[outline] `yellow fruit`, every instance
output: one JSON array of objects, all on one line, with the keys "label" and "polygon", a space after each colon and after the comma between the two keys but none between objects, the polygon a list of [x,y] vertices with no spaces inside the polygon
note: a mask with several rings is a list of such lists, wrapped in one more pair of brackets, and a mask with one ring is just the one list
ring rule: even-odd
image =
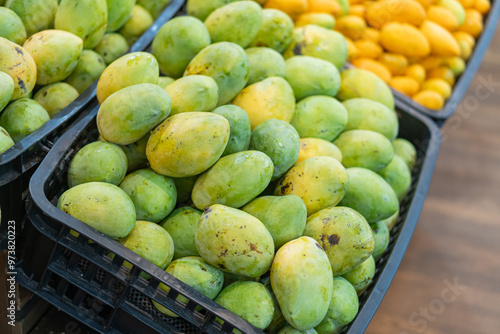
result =
[{"label": "yellow fruit", "polygon": [[430,6],[427,10],[427,20],[433,21],[446,29],[451,32],[455,31],[458,27],[458,21],[455,15],[450,11],[446,8],[439,6]]},{"label": "yellow fruit", "polygon": [[420,85],[426,78],[426,71],[424,67],[422,65],[418,64],[411,64],[407,69],[405,75],[406,76],[415,79]]},{"label": "yellow fruit", "polygon": [[467,42],[462,40],[458,42],[460,49],[460,57],[465,60],[468,60],[472,52],[472,47]]},{"label": "yellow fruit", "polygon": [[308,10],[308,0],[268,0],[264,7],[265,8],[272,8],[280,10],[284,12],[294,19],[301,14]]},{"label": "yellow fruit", "polygon": [[461,25],[462,25],[465,19],[465,12],[463,7],[459,1],[455,0],[439,0],[437,4],[438,5],[448,9],[449,10],[454,14],[457,19],[459,27]]},{"label": "yellow fruit", "polygon": [[427,56],[430,52],[430,44],[422,33],[422,32],[410,24],[404,23],[390,22],[383,26],[380,35],[380,43],[385,49],[391,52],[398,53],[411,57],[422,57]]},{"label": "yellow fruit", "polygon": [[435,78],[439,78],[445,80],[450,86],[454,86],[455,78],[452,71],[449,68],[445,67],[441,67],[434,69],[430,70],[427,74],[427,78],[430,79]]},{"label": "yellow fruit", "polygon": [[372,41],[364,39],[361,39],[354,42],[355,47],[356,46],[358,53],[357,52],[357,57],[364,57],[369,58],[376,59],[382,55],[383,51],[383,49],[377,44]]},{"label": "yellow fruit", "polygon": [[366,8],[366,12],[365,16],[367,23],[371,26],[379,29],[387,23],[390,22],[398,22],[407,23],[418,27],[424,20],[426,15],[423,7],[418,2],[411,0],[386,0],[374,2]]},{"label": "yellow fruit", "polygon": [[416,2],[418,2],[424,9],[427,8],[433,4],[436,3],[436,0],[416,0]]},{"label": "yellow fruit", "polygon": [[458,76],[464,71],[465,67],[465,62],[462,58],[458,57],[449,57],[451,58],[446,58],[444,59],[444,63],[453,73],[456,78]]},{"label": "yellow fruit", "polygon": [[432,56],[421,59],[422,60],[418,61],[418,64],[422,65],[426,71],[440,67],[443,63],[443,62],[442,58],[433,56]]},{"label": "yellow fruit", "polygon": [[474,9],[475,9],[480,13],[484,15],[485,14],[489,12],[491,5],[489,0],[475,0],[474,3]]},{"label": "yellow fruit", "polygon": [[352,40],[348,38],[346,38],[347,45],[348,49],[348,60],[351,61],[353,59],[358,57],[358,52],[357,48]]},{"label": "yellow fruit", "polygon": [[446,29],[431,21],[426,21],[421,25],[420,29],[429,42],[431,47],[431,54],[435,56],[444,57],[452,57],[460,55],[460,48],[458,44],[451,34]]},{"label": "yellow fruit", "polygon": [[462,31],[458,31],[453,33],[453,37],[458,41],[456,42],[464,41],[468,44],[469,44],[472,49],[475,45],[475,41],[474,37],[470,34],[466,32]]},{"label": "yellow fruit", "polygon": [[389,83],[391,79],[391,74],[388,69],[379,62],[369,58],[358,58],[354,60],[353,59],[352,64],[357,67],[371,72],[375,74],[384,81],[384,82]]},{"label": "yellow fruit", "polygon": [[369,27],[368,26],[365,30],[365,35],[363,38],[370,40],[376,43],[378,43],[380,38],[380,32],[376,29]]},{"label": "yellow fruit", "polygon": [[476,0],[459,0],[459,1],[464,8],[465,9],[474,7],[475,1]]},{"label": "yellow fruit", "polygon": [[347,15],[338,19],[336,24],[335,29],[341,33],[345,36],[350,38],[354,40],[360,39],[363,35],[366,28],[366,24],[364,20],[360,17],[351,15]]},{"label": "yellow fruit", "polygon": [[396,90],[410,97],[417,93],[419,89],[419,83],[413,78],[406,76],[396,76],[398,77],[393,77],[389,83],[390,86]]},{"label": "yellow fruit", "polygon": [[468,33],[474,37],[476,37],[475,38],[479,36],[483,29],[483,18],[481,14],[481,13],[474,9],[468,9],[466,10],[465,11],[465,20],[463,24],[459,27],[459,31],[463,31]]},{"label": "yellow fruit", "polygon": [[295,27],[299,27],[311,24],[314,24],[323,27],[327,29],[333,29],[335,25],[335,18],[331,14],[323,13],[305,13],[300,15],[297,19],[295,23]]},{"label": "yellow fruit", "polygon": [[430,109],[435,110],[439,110],[443,108],[444,102],[444,98],[438,93],[434,91],[428,90],[422,90],[416,94],[412,97],[414,101]]},{"label": "yellow fruit", "polygon": [[408,65],[408,60],[403,55],[388,53],[383,53],[379,58],[380,63],[386,67],[390,71],[392,75],[396,76],[397,75],[404,75]]},{"label": "yellow fruit", "polygon": [[429,90],[438,92],[444,99],[447,99],[451,94],[452,87],[445,80],[437,78],[432,78],[434,79],[429,79],[425,81],[422,85],[422,90]]},{"label": "yellow fruit", "polygon": [[325,13],[327,13],[336,17],[337,17],[341,14],[342,9],[339,3],[334,0],[308,0],[308,12]]},{"label": "yellow fruit", "polygon": [[355,4],[357,5],[352,5],[350,8],[349,15],[359,16],[360,17],[364,18],[364,17],[366,10],[365,6],[361,4]]}]

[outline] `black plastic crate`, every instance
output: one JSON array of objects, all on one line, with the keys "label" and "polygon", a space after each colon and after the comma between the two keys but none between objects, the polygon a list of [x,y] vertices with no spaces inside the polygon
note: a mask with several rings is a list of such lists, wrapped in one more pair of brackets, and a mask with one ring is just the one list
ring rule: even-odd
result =
[{"label": "black plastic crate", "polygon": [[[25,215],[25,201],[30,179],[36,168],[46,155],[54,144],[71,125],[79,114],[93,109],[91,105],[96,105],[95,101],[97,80],[72,103],[39,129],[0,155],[0,206],[2,213],[0,228],[0,249],[4,249],[6,240],[4,236],[8,220],[16,220],[16,231],[20,233],[23,219]],[[186,0],[172,0],[163,12],[148,30],[133,44],[127,53],[145,50],[150,44],[160,28],[178,12]]]}]

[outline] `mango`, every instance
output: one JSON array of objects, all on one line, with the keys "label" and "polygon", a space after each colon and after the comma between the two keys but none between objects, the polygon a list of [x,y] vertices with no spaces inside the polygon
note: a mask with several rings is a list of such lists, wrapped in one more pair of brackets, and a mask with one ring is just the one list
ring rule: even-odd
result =
[{"label": "mango", "polygon": [[412,97],[414,101],[422,105],[423,106],[432,110],[440,110],[443,108],[444,104],[444,99],[442,95],[437,92],[433,90],[422,90],[416,94]]},{"label": "mango", "polygon": [[57,208],[113,239],[118,239],[126,236],[130,234],[136,223],[136,215],[133,202],[122,189],[116,186],[111,184],[100,182],[92,182],[78,185],[64,192],[60,197],[57,204]]},{"label": "mango", "polygon": [[368,58],[357,58],[352,61],[352,64],[357,67],[371,72],[375,74],[380,78],[386,83],[389,83],[392,77],[391,73],[386,67],[379,62],[375,60]]},{"label": "mango", "polygon": [[426,80],[422,85],[422,90],[432,90],[437,92],[442,95],[443,98],[446,99],[451,95],[452,88],[449,84],[449,83],[442,79],[438,78],[431,78],[433,79]]},{"label": "mango", "polygon": [[419,91],[420,87],[419,83],[413,78],[412,77],[404,76],[394,76],[389,83],[390,87],[394,89],[401,93],[410,97],[414,95]]},{"label": "mango", "polygon": [[250,121],[246,112],[240,107],[233,105],[227,105],[216,108],[213,113],[221,115],[228,120],[230,127],[230,134],[228,142],[222,156],[224,156],[247,150],[250,144],[251,132],[251,128]]},{"label": "mango", "polygon": [[131,144],[121,146],[127,157],[127,173],[133,172],[138,169],[146,167],[148,162],[145,151],[146,151],[146,146],[150,135],[149,133],[137,141]]},{"label": "mango", "polygon": [[2,72],[0,72],[0,112],[4,109],[11,99],[14,92],[14,81],[9,74]]},{"label": "mango", "polygon": [[106,32],[112,32],[116,31],[122,27],[127,21],[131,15],[132,9],[136,2],[135,0],[107,0],[107,14],[108,12]]},{"label": "mango", "polygon": [[[23,97],[27,97],[31,92],[35,85],[37,77],[37,71],[36,64],[30,53],[22,47],[0,36],[0,53],[2,56],[0,59],[0,72],[3,72],[9,75],[14,81],[14,89],[9,100],[13,101]],[[8,95],[10,94],[2,93]]]},{"label": "mango", "polygon": [[99,109],[97,116],[97,124],[99,132],[105,140],[122,145],[127,145],[136,142],[144,136],[167,118],[170,112],[172,105],[169,95],[161,88],[154,84],[144,83],[123,88],[112,95],[104,101]]},{"label": "mango", "polygon": [[195,243],[195,233],[197,225],[201,217],[202,213],[201,211],[188,207],[181,207],[176,209],[166,218],[159,224],[170,234],[174,241],[174,260],[188,256],[199,256]]},{"label": "mango", "polygon": [[34,96],[34,100],[41,104],[48,113],[51,118],[64,109],[76,99],[79,95],[78,91],[70,85],[63,82],[59,82],[42,87]]},{"label": "mango", "polygon": [[439,0],[436,4],[447,9],[453,13],[457,19],[459,27],[465,24],[464,22],[466,19],[467,14],[460,2],[455,0]]},{"label": "mango", "polygon": [[205,48],[196,55],[191,61],[187,67],[184,76],[197,74],[211,77],[217,82],[219,89],[219,100],[217,106],[225,105],[234,99],[245,86],[247,82],[249,73],[249,60],[244,50],[236,44],[227,42],[222,42],[213,44]]},{"label": "mango", "polygon": [[398,220],[399,216],[399,208],[396,213],[390,217],[383,220],[381,221],[384,222],[389,230],[390,232],[396,224]]},{"label": "mango", "polygon": [[125,38],[130,46],[132,46],[149,28],[154,22],[153,18],[149,12],[145,9],[139,5],[135,5],[132,9],[130,17],[118,32],[120,34]]},{"label": "mango", "polygon": [[372,255],[375,261],[377,261],[380,259],[387,248],[389,243],[390,233],[387,225],[383,220],[374,224],[370,225],[374,238],[374,249]]},{"label": "mango", "polygon": [[97,97],[100,105],[112,94],[126,87],[138,84],[145,83],[157,84],[159,76],[159,69],[157,60],[151,54],[144,52],[134,52],[121,57],[108,66],[102,74],[97,85]]},{"label": "mango", "polygon": [[191,112],[195,111],[200,112],[209,112],[215,109],[218,102],[218,91],[219,89],[216,82],[210,77],[199,75],[192,75],[178,79],[168,86],[165,90],[171,98],[172,102],[172,109],[170,115],[174,115],[185,112]]},{"label": "mango", "polygon": [[452,86],[453,86],[455,82],[455,78],[452,71],[448,68],[444,66],[440,66],[442,67],[435,68],[427,72],[427,78],[431,79],[434,78],[440,78],[444,80],[450,84]]},{"label": "mango", "polygon": [[271,284],[269,275],[259,281],[267,288],[270,293],[273,300],[274,306],[274,313],[272,321],[266,329],[265,332],[271,334],[276,334],[281,329],[285,327],[289,326],[282,314],[280,308],[279,304],[272,290]]},{"label": "mango", "polygon": [[[333,15],[337,17],[346,15],[349,11],[347,6],[347,10],[341,7],[340,1],[324,0],[308,0],[309,7],[308,8],[308,12],[327,13]],[[349,4],[347,1],[347,5]]]},{"label": "mango", "polygon": [[58,0],[33,0],[29,1],[21,0],[5,0],[5,6],[15,12],[21,19],[26,29],[27,35],[28,37],[40,31],[48,29],[52,27],[58,8]]},{"label": "mango", "polygon": [[359,51],[355,45],[353,41],[348,38],[345,38],[347,44],[348,50],[348,60],[351,60],[357,58]]},{"label": "mango", "polygon": [[464,23],[460,26],[458,30],[465,32],[469,34],[475,38],[479,37],[479,36],[483,29],[483,18],[481,14],[477,10],[473,9],[466,9],[465,12],[465,18]]},{"label": "mango", "polygon": [[342,161],[342,155],[339,149],[332,143],[328,141],[322,139],[316,138],[302,138],[300,141],[301,145],[299,153],[299,157],[296,163],[299,163],[305,160],[315,157],[324,156],[328,156],[334,158],[340,162]]},{"label": "mango", "polygon": [[205,209],[196,229],[195,236],[196,247],[202,258],[210,264],[224,271],[251,277],[259,277],[269,270],[274,256],[274,242],[266,227],[256,218],[242,211],[222,205],[216,204]]},{"label": "mango", "polygon": [[152,16],[155,20],[156,19],[160,16],[167,6],[171,1],[172,0],[137,0],[137,4],[141,6],[147,10]]},{"label": "mango", "polygon": [[153,131],[147,145],[146,153],[152,169],[159,174],[174,177],[184,177],[193,176],[201,173],[211,167],[221,156],[225,148],[228,141],[230,132],[229,123],[225,118],[217,114],[201,112],[191,112],[178,114],[168,118]]},{"label": "mango", "polygon": [[460,49],[460,57],[464,60],[468,60],[472,53],[472,47],[467,42],[463,41],[458,41],[458,42]]},{"label": "mango", "polygon": [[433,6],[428,7],[426,14],[426,19],[440,25],[441,26],[450,32],[457,30],[458,26],[458,21],[456,16],[448,9],[441,6]]},{"label": "mango", "polygon": [[423,33],[412,25],[405,23],[391,22],[384,25],[381,30],[380,37],[380,44],[387,50],[394,53],[402,54],[409,57],[423,57],[428,55],[431,50],[430,44]]},{"label": "mango", "polygon": [[347,15],[339,18],[336,23],[335,29],[345,36],[355,41],[360,38],[364,35],[364,31],[366,28],[366,23],[364,19],[358,16],[351,15]]},{"label": "mango", "polygon": [[129,48],[129,46],[125,38],[121,35],[117,33],[106,33],[93,50],[102,56],[106,64],[110,64],[125,54]]},{"label": "mango", "polygon": [[317,334],[317,331],[314,329],[310,329],[303,331],[298,330],[289,325],[286,326],[279,330],[278,334]]},{"label": "mango", "polygon": [[[358,61],[358,58],[365,58],[376,59],[382,55],[383,54],[383,50],[381,46],[376,42],[366,39],[359,39],[354,42],[354,44],[357,50],[357,54],[356,59],[352,60],[354,61]],[[355,66],[360,67],[362,66],[355,65]]]},{"label": "mango", "polygon": [[374,223],[392,216],[398,210],[399,206],[397,197],[390,185],[380,176],[374,172],[364,168],[355,167],[346,169],[349,179],[349,185],[342,200],[338,205],[349,207],[357,211],[366,219],[368,223]]},{"label": "mango", "polygon": [[294,24],[291,18],[286,14],[280,10],[272,9],[264,9],[262,12],[262,24],[257,34],[248,47],[268,47],[280,53],[284,52],[293,40],[293,34]]},{"label": "mango", "polygon": [[392,145],[394,150],[395,155],[396,155],[403,159],[403,160],[412,171],[416,163],[417,153],[415,148],[413,144],[407,140],[402,138],[398,138],[393,141]]},{"label": "mango", "polygon": [[0,37],[3,37],[16,44],[21,45],[23,44],[27,37],[26,29],[22,21],[18,15],[13,11],[5,7],[0,7],[0,21],[2,24],[0,27]]},{"label": "mango", "polygon": [[383,65],[390,71],[393,76],[404,75],[406,71],[408,66],[408,62],[407,58],[401,55],[397,54],[388,53],[384,53],[378,58],[379,62]]},{"label": "mango", "polygon": [[310,24],[314,24],[322,27],[328,29],[333,29],[335,25],[336,21],[334,16],[330,14],[326,13],[316,13],[305,13],[300,15],[297,19],[295,23],[295,27],[300,27],[305,26]]},{"label": "mango", "polygon": [[270,276],[272,288],[280,306],[284,317],[290,325],[299,330],[307,330],[316,326],[322,321],[327,313],[333,291],[333,278],[330,263],[326,254],[322,248],[314,239],[307,237],[301,237],[283,245],[277,252],[272,264]]},{"label": "mango", "polygon": [[431,54],[435,56],[442,57],[452,57],[460,55],[460,49],[458,44],[451,34],[445,29],[439,25],[431,21],[426,20],[421,25],[420,29],[429,42],[431,49]]},{"label": "mango", "polygon": [[309,216],[324,208],[337,205],[343,197],[349,181],[346,171],[340,162],[333,158],[325,156],[311,158],[301,162],[290,169],[279,181],[275,189],[275,196],[292,195],[298,195],[304,202],[307,209],[307,215]]},{"label": "mango", "polygon": [[164,89],[175,81],[176,80],[170,77],[164,76],[160,76],[158,82],[158,86],[159,86]]},{"label": "mango", "polygon": [[457,31],[453,33],[452,32],[453,37],[458,41],[456,42],[464,41],[472,47],[476,46],[475,45],[475,38],[470,34],[466,32],[462,31]]},{"label": "mango", "polygon": [[375,43],[378,43],[380,38],[380,34],[379,30],[376,29],[371,27],[367,27],[365,30],[365,34],[363,37],[363,39],[371,41]]},{"label": "mango", "polygon": [[4,152],[15,144],[14,142],[7,131],[3,128],[0,125],[0,154]]},{"label": "mango", "polygon": [[448,67],[451,71],[455,77],[457,77],[461,74],[462,74],[465,69],[466,63],[465,65],[465,61],[462,58],[458,57],[450,57],[444,59],[444,62]]},{"label": "mango", "polygon": [[491,4],[489,0],[475,0],[474,3],[474,9],[478,11],[480,13],[484,15],[488,13],[491,7]]},{"label": "mango", "polygon": [[372,281],[375,274],[375,261],[371,255],[367,260],[355,267],[350,271],[344,274],[343,277],[351,283],[359,296],[369,285]]},{"label": "mango", "polygon": [[106,68],[106,64],[104,60],[97,52],[90,50],[83,50],[76,66],[72,73],[64,81],[69,84],[76,89],[79,94],[82,94],[88,88],[96,81],[97,81]]},{"label": "mango", "polygon": [[181,77],[192,59],[203,49],[211,44],[210,35],[205,25],[199,20],[193,17],[187,16],[180,16],[169,21],[161,27],[153,41],[152,48],[152,52],[158,61],[161,72],[168,76],[175,78]]},{"label": "mango", "polygon": [[365,17],[368,24],[373,27],[379,29],[389,22],[396,22],[407,23],[414,26],[420,26],[426,17],[426,13],[424,9],[417,1],[409,0],[387,0],[385,1],[379,1],[370,3],[366,8],[366,12]]},{"label": "mango", "polygon": [[191,200],[191,194],[198,176],[199,175],[193,175],[195,176],[176,178],[172,178],[174,181],[177,191],[178,197],[177,195],[178,201],[178,203],[183,203]]},{"label": "mango", "polygon": [[14,142],[17,143],[29,135],[37,130],[50,120],[50,116],[47,112],[39,103],[34,100],[26,98],[22,98],[13,102],[6,107],[0,116],[0,126],[4,128],[9,134]]},{"label": "mango", "polygon": [[267,187],[271,180],[274,168],[272,161],[266,154],[258,151],[244,151],[225,156],[215,163],[215,165],[197,179],[192,194],[192,199],[196,207],[201,210],[213,204],[221,204],[232,207],[238,208],[248,203],[263,191]]},{"label": "mango", "polygon": [[240,0],[214,0],[210,1],[202,0],[187,0],[187,15],[195,17],[202,21],[203,21],[216,9],[225,5]]},{"label": "mango", "polygon": [[274,8],[283,11],[293,19],[294,19],[299,15],[307,11],[308,7],[308,0],[268,0],[265,4],[264,8]]},{"label": "mango", "polygon": [[256,47],[254,48],[249,48],[245,51],[248,57],[250,66],[249,75],[247,86],[270,77],[285,77],[286,72],[285,63],[283,56],[274,50],[269,48]]},{"label": "mango", "polygon": [[405,73],[405,76],[415,79],[421,85],[426,78],[426,71],[424,67],[420,64],[413,64],[409,66],[408,67]]}]

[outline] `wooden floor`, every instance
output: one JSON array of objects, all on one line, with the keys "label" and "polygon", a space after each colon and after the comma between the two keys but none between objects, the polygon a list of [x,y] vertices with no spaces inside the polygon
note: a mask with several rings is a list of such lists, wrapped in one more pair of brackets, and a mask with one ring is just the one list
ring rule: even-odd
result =
[{"label": "wooden floor", "polygon": [[[480,68],[464,99],[469,104],[467,110],[464,105],[456,116],[442,128],[443,142],[426,201],[410,244],[399,269],[386,296],[366,332],[370,334],[448,333],[481,334],[500,333],[500,27],[496,34]],[[448,288],[456,283],[455,289]],[[489,80],[496,84],[487,84]],[[485,96],[489,88],[491,93]]]}]

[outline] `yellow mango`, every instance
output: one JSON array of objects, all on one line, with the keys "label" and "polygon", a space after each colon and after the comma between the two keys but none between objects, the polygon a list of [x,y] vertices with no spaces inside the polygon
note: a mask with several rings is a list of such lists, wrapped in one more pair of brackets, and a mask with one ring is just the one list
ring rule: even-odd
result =
[{"label": "yellow mango", "polygon": [[308,0],[268,0],[263,8],[271,8],[281,10],[287,14],[293,19],[303,13],[307,11],[308,7]]},{"label": "yellow mango", "polygon": [[472,52],[472,47],[465,41],[460,41],[458,42],[460,49],[460,57],[464,60],[468,60]]},{"label": "yellow mango", "polygon": [[427,19],[438,24],[449,31],[452,32],[458,29],[458,21],[455,15],[451,11],[444,7],[438,6],[430,6],[427,10]]},{"label": "yellow mango", "polygon": [[465,9],[474,7],[475,1],[476,0],[459,0],[460,3],[463,7]]},{"label": "yellow mango", "polygon": [[422,65],[426,71],[427,71],[440,67],[443,63],[443,59],[439,57],[432,56],[421,59],[422,60],[418,61],[418,64]]},{"label": "yellow mango", "polygon": [[407,69],[405,73],[405,76],[415,79],[420,85],[426,78],[426,71],[425,69],[422,65],[418,64],[411,64]]},{"label": "yellow mango", "polygon": [[474,37],[470,34],[466,32],[462,31],[457,31],[453,33],[453,37],[458,41],[456,42],[464,41],[471,46],[472,49],[475,45],[475,41]]},{"label": "yellow mango", "polygon": [[424,90],[419,92],[412,97],[414,101],[430,109],[435,110],[441,110],[444,104],[444,98],[438,93],[434,91],[428,90]]},{"label": "yellow mango", "polygon": [[350,61],[353,59],[358,57],[358,50],[354,43],[351,39],[346,37],[345,39],[346,39],[348,50],[348,60]]},{"label": "yellow mango", "polygon": [[405,72],[408,66],[408,61],[406,57],[402,55],[390,53],[383,53],[379,58],[380,63],[386,67],[391,73],[393,75],[404,75]]},{"label": "yellow mango", "polygon": [[459,26],[462,25],[465,19],[465,12],[463,6],[456,0],[439,0],[437,4],[438,5],[446,8],[449,10],[456,16],[458,23]]},{"label": "yellow mango", "polygon": [[465,19],[464,23],[460,26],[458,30],[466,32],[476,38],[479,36],[483,29],[483,18],[481,14],[481,13],[474,9],[469,9],[465,10]]},{"label": "yellow mango", "polygon": [[447,99],[451,94],[452,87],[449,84],[449,83],[442,79],[438,78],[433,78],[425,81],[422,85],[422,90],[429,90],[437,92],[445,99]]},{"label": "yellow mango", "polygon": [[325,13],[327,13],[336,17],[337,17],[341,14],[342,10],[342,9],[340,5],[337,1],[333,0],[308,0],[308,12]]},{"label": "yellow mango", "polygon": [[384,81],[384,82],[389,83],[391,79],[391,74],[387,68],[379,62],[369,58],[358,58],[354,60],[353,59],[352,64],[357,67],[371,72],[375,74]]},{"label": "yellow mango", "polygon": [[362,39],[355,41],[354,44],[356,46],[358,53],[357,57],[364,57],[369,58],[376,59],[382,55],[383,51],[383,49],[376,43],[370,40]]},{"label": "yellow mango", "polygon": [[453,73],[456,78],[459,75],[464,71],[465,67],[465,62],[462,58],[458,57],[449,57],[451,58],[446,58],[444,59],[444,63]]},{"label": "yellow mango", "polygon": [[349,15],[359,16],[360,17],[364,18],[364,17],[366,10],[365,6],[361,4],[355,4],[357,5],[352,5],[350,8]]},{"label": "yellow mango", "polygon": [[435,23],[431,21],[426,21],[421,25],[420,29],[429,42],[431,47],[431,54],[435,56],[442,57],[452,57],[460,55],[460,48],[458,44],[451,34],[446,29]]},{"label": "yellow mango", "polygon": [[323,13],[305,13],[300,15],[297,19],[295,23],[295,27],[300,27],[305,26],[310,24],[314,24],[323,27],[327,29],[333,29],[335,25],[335,18],[331,14]]},{"label": "yellow mango", "polygon": [[403,54],[403,55],[413,57],[423,57],[428,55],[431,51],[429,42],[420,30],[407,23],[390,22],[383,26],[380,35],[380,43],[385,49],[391,52]]},{"label": "yellow mango", "polygon": [[389,83],[390,86],[399,92],[400,92],[408,96],[412,96],[418,92],[420,84],[413,78],[405,76],[396,76],[398,77],[393,77]]},{"label": "yellow mango", "polygon": [[371,26],[379,29],[387,23],[390,22],[398,22],[407,23],[415,26],[419,26],[424,21],[426,16],[424,8],[418,2],[411,0],[386,0],[374,2],[367,7],[365,16],[367,23]]},{"label": "yellow mango", "polygon": [[473,8],[483,15],[489,12],[491,5],[489,0],[475,0],[474,2],[474,6]]},{"label": "yellow mango", "polygon": [[452,86],[454,85],[455,79],[453,73],[449,68],[445,67],[440,67],[435,69],[428,71],[427,76],[428,79],[437,78],[443,79],[447,82]]},{"label": "yellow mango", "polygon": [[427,8],[436,2],[435,0],[414,0],[417,2],[425,9]]},{"label": "yellow mango", "polygon": [[380,32],[376,29],[371,27],[367,27],[365,30],[365,34],[362,38],[370,40],[376,43],[378,43],[380,38]]},{"label": "yellow mango", "polygon": [[363,35],[366,28],[366,24],[364,20],[360,17],[351,15],[347,15],[338,19],[336,24],[335,29],[341,33],[345,36],[350,38],[354,40],[360,39]]}]

